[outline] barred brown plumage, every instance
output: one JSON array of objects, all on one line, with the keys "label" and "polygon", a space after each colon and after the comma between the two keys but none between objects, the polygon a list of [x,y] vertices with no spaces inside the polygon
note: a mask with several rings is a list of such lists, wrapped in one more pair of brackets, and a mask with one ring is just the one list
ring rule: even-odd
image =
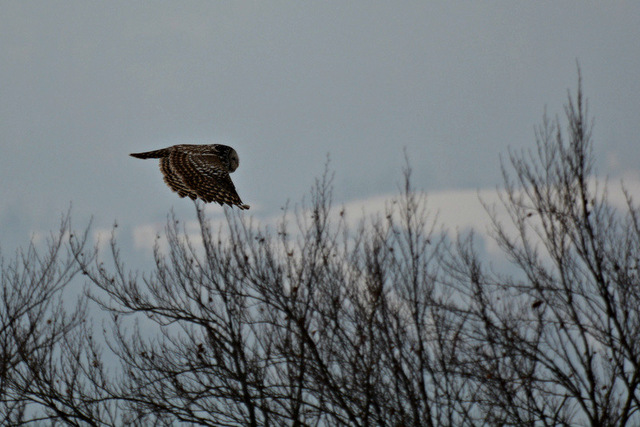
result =
[{"label": "barred brown plumage", "polygon": [[229,175],[239,167],[239,159],[236,151],[231,147],[219,144],[205,145],[194,145],[182,144],[147,152],[129,154],[139,159],[156,158],[160,159],[160,169],[163,174],[165,183],[181,197],[189,197],[194,200],[198,198],[206,202],[215,202],[223,205],[236,206],[241,209],[249,209],[249,205],[243,204]]}]

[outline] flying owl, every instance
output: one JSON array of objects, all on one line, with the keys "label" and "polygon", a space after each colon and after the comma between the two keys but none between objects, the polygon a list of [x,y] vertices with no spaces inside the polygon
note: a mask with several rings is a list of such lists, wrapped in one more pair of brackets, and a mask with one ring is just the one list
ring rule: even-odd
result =
[{"label": "flying owl", "polygon": [[148,152],[130,154],[131,156],[142,159],[153,158],[160,158],[160,168],[164,176],[165,183],[181,197],[187,196],[194,200],[198,198],[206,202],[216,202],[222,205],[236,206],[240,209],[249,209],[249,205],[243,204],[229,175],[239,167],[239,160],[237,152],[229,146],[217,144],[209,145],[185,145],[176,145],[162,149]]}]

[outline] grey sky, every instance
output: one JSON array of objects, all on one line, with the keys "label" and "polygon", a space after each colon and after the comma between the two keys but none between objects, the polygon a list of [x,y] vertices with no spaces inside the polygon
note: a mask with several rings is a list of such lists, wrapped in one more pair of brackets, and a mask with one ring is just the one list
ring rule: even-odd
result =
[{"label": "grey sky", "polygon": [[430,192],[493,187],[500,182],[497,156],[509,147],[531,147],[534,127],[547,104],[550,113],[560,112],[568,90],[576,87],[576,59],[581,63],[585,88],[596,123],[596,145],[600,171],[614,176],[636,172],[640,163],[640,2],[382,2],[372,1],[282,2],[263,1],[225,2],[24,2],[0,1],[0,243],[26,242],[31,231],[52,228],[71,201],[77,222],[95,214],[97,226],[109,226],[115,219],[127,229],[143,223],[163,221],[171,206],[180,214],[193,215],[191,201],[180,199],[164,186],[156,162],[132,159],[127,154],[182,143],[224,143],[236,147],[242,164],[233,177],[242,199],[252,206],[252,215],[272,216],[289,199],[297,202],[322,171],[326,153],[330,153],[336,176],[336,197],[339,202],[371,198],[396,191],[406,146],[415,172],[415,185]]}]

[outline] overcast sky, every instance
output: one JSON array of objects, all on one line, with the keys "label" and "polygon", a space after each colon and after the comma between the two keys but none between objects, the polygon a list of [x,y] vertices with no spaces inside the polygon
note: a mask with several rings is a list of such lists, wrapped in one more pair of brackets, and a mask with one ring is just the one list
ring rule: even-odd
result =
[{"label": "overcast sky", "polygon": [[171,207],[180,215],[193,219],[193,204],[171,192],[163,183],[156,161],[132,159],[128,154],[183,143],[223,143],[235,147],[240,157],[240,167],[232,176],[242,200],[253,206],[249,213],[263,219],[275,215],[287,201],[298,202],[321,173],[328,152],[335,175],[337,203],[378,206],[375,202],[397,191],[406,146],[414,171],[415,185],[433,195],[432,208],[444,210],[443,221],[466,222],[447,213],[463,210],[475,218],[476,190],[487,191],[500,183],[499,155],[508,149],[534,146],[533,130],[546,106],[550,114],[561,113],[569,89],[577,85],[576,60],[581,64],[584,88],[595,120],[595,139],[598,171],[615,179],[624,176],[635,186],[640,160],[640,2],[527,2],[327,1],[319,2],[247,1],[225,2],[193,1],[170,2],[0,1],[0,243],[4,248],[26,243],[32,233],[50,229],[72,202],[74,219],[79,227],[93,214],[98,230],[118,221],[125,239],[153,224],[163,224]]}]

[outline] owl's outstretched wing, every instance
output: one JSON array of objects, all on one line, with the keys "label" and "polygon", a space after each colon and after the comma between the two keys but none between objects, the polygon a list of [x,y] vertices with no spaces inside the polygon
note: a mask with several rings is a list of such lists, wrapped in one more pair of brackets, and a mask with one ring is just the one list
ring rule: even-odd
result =
[{"label": "owl's outstretched wing", "polygon": [[194,200],[197,198],[197,194],[186,185],[183,177],[172,167],[169,156],[160,159],[160,169],[163,175],[165,183],[174,191],[177,192],[180,197],[189,197]]},{"label": "owl's outstretched wing", "polygon": [[213,154],[191,153],[180,150],[175,150],[168,156],[168,169],[182,179],[179,180],[165,177],[165,182],[182,197],[188,196],[195,200],[194,195],[206,202],[216,202],[222,205],[236,206],[242,209],[249,209],[248,205],[243,204],[230,177],[226,167],[217,155]]}]

